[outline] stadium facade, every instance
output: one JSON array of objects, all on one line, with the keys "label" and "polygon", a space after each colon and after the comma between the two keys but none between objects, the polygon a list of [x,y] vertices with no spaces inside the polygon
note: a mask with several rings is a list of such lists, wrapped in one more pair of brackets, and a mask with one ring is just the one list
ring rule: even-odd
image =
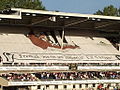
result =
[{"label": "stadium facade", "polygon": [[50,11],[35,10],[25,9],[13,8],[11,9],[4,10],[0,12],[0,90],[120,90],[120,17],[108,16],[93,15],[85,14],[69,13]]}]

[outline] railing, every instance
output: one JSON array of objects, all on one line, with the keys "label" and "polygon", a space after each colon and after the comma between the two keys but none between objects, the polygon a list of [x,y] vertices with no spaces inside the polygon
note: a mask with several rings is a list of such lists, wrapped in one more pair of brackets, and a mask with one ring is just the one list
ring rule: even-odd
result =
[{"label": "railing", "polygon": [[32,70],[32,71],[35,70],[33,71],[38,70],[69,70],[69,67],[67,66],[23,66],[25,67],[21,66],[10,66],[12,67],[8,66],[1,66],[0,69],[0,71],[9,71],[16,70],[14,71],[25,70],[29,70],[27,71]]},{"label": "railing", "polygon": [[120,83],[120,80],[115,79],[113,80],[74,80],[70,81],[72,80],[68,80],[62,81],[63,80],[59,81],[28,81],[30,82],[26,81],[16,81],[18,82],[12,81],[8,82],[9,87],[10,86],[15,85],[13,86],[18,85],[24,85],[22,86],[29,85],[53,85],[66,84],[94,84],[107,83]]},{"label": "railing", "polygon": [[69,66],[73,64],[75,64],[77,66],[120,66],[120,63],[113,63],[115,62],[111,63],[17,63],[11,62],[13,63],[8,63],[0,62],[0,66]]}]

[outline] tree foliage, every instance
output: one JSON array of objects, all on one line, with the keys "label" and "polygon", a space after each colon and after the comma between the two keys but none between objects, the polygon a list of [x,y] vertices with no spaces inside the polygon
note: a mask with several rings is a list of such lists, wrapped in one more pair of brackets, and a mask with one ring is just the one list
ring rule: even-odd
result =
[{"label": "tree foliage", "polygon": [[103,10],[99,10],[95,13],[93,14],[99,15],[112,16],[120,16],[120,9],[117,8],[112,5],[111,5],[104,7],[104,9]]},{"label": "tree foliage", "polygon": [[8,6],[14,8],[20,8],[33,9],[38,9],[36,10],[40,9],[45,10],[45,8],[40,0],[0,0],[0,9],[3,10],[1,9],[6,9]]}]

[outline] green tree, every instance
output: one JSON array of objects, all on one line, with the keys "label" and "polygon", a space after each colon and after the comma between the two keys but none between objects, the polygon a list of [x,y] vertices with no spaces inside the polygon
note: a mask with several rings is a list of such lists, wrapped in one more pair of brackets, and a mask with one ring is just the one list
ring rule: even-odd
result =
[{"label": "green tree", "polygon": [[103,10],[99,10],[95,13],[93,14],[99,15],[112,16],[119,16],[119,9],[118,9],[112,5],[106,7],[105,6]]},{"label": "green tree", "polygon": [[32,9],[36,9],[39,10],[37,9],[45,10],[45,8],[42,3],[42,1],[38,0],[0,0],[0,9],[3,10],[1,9],[6,9],[8,6],[14,8],[21,8]]},{"label": "green tree", "polygon": [[120,7],[118,10],[118,16],[120,16]]}]

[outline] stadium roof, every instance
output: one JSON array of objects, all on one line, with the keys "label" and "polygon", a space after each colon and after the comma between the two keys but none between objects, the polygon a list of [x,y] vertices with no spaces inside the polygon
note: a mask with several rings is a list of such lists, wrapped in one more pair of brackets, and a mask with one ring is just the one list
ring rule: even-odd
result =
[{"label": "stadium roof", "polygon": [[61,12],[51,11],[35,10],[27,9],[13,8],[11,9],[2,11],[2,13],[0,13],[0,25],[20,26],[23,26],[33,28],[40,28],[48,30],[52,29],[63,29],[63,28],[67,30],[71,29],[84,30],[97,30],[109,32],[119,32],[120,28],[120,17],[111,16],[93,15],[87,14],[69,13]]}]

